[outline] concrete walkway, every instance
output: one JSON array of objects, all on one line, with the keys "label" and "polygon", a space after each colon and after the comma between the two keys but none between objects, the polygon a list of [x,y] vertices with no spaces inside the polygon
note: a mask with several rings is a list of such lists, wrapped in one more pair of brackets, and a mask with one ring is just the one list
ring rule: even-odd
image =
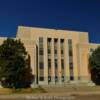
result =
[{"label": "concrete walkway", "polygon": [[76,92],[72,92],[74,93],[49,93],[35,94],[20,94],[6,95],[0,95],[0,100],[100,100],[100,93],[98,92],[93,92],[95,93],[91,92],[80,92],[82,93]]}]

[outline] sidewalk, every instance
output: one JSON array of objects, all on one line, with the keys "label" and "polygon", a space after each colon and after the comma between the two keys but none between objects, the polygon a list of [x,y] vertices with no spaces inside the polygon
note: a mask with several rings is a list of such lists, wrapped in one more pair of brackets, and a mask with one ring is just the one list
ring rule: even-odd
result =
[{"label": "sidewalk", "polygon": [[96,92],[75,92],[61,93],[47,93],[33,94],[18,94],[4,95],[0,95],[0,100],[78,100],[75,98],[82,97],[86,97],[88,100],[88,96],[93,96],[93,97],[97,96],[100,97],[100,92],[96,91],[98,92],[94,91]]},{"label": "sidewalk", "polygon": [[[88,98],[92,98],[92,100],[99,100],[100,96],[100,87],[98,86],[91,87],[83,86],[82,87],[80,86],[77,87],[73,86],[67,86],[65,87],[44,87],[44,89],[48,92],[46,93],[37,93],[25,94],[27,93],[23,94],[14,94],[4,95],[0,95],[0,100],[84,100],[83,98],[87,99],[85,100],[91,100],[87,98],[90,97]],[[94,98],[96,97],[97,99]]]}]

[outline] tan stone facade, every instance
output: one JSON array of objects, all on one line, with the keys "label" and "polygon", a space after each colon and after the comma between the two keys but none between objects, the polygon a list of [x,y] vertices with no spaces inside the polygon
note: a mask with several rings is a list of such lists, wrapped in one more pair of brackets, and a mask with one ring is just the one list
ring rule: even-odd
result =
[{"label": "tan stone facade", "polygon": [[[31,59],[31,62],[32,72],[35,77],[35,81],[34,84],[45,85],[54,84],[58,84],[77,83],[87,83],[91,81],[91,76],[89,72],[88,65],[88,59],[90,54],[90,50],[94,49],[99,45],[89,43],[88,34],[87,32],[70,31],[64,30],[47,29],[41,28],[36,28],[19,26],[18,29],[16,37],[17,39],[21,39],[21,40],[24,44],[26,48],[26,49],[30,55]],[[5,38],[0,38],[0,43],[2,43]]]}]

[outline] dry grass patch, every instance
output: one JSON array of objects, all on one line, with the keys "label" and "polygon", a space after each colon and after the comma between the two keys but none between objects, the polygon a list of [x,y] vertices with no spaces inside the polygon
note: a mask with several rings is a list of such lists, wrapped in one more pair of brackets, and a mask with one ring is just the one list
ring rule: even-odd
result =
[{"label": "dry grass patch", "polygon": [[4,95],[13,94],[24,94],[27,93],[25,94],[29,93],[31,94],[38,93],[44,93],[48,92],[44,89],[40,87],[38,88],[30,88],[16,89],[4,88],[0,88],[0,95]]}]

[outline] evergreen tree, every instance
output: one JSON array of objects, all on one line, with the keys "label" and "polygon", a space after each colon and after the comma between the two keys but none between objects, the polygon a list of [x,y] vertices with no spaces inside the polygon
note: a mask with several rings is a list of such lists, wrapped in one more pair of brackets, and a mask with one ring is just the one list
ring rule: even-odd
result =
[{"label": "evergreen tree", "polygon": [[89,60],[89,64],[91,73],[91,77],[94,83],[98,84],[99,86],[100,84],[100,47],[98,47],[98,48],[94,50],[90,56]]},{"label": "evergreen tree", "polygon": [[30,61],[29,57],[30,58],[26,51],[24,46],[23,43],[22,44],[20,40],[16,40],[8,38],[8,39],[4,41],[2,45],[0,47],[0,81],[2,86],[8,88],[26,88],[31,86],[29,85],[33,82],[33,78],[32,71],[30,65]]}]

